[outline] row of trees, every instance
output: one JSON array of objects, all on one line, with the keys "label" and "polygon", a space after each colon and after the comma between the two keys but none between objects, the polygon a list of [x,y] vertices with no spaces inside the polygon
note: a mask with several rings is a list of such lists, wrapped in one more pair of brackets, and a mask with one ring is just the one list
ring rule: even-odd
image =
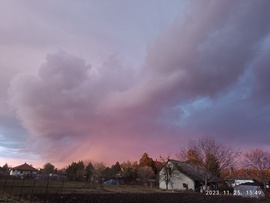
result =
[{"label": "row of trees", "polygon": [[[184,162],[193,164],[199,167],[193,168],[196,169],[196,173],[200,175],[204,181],[205,185],[206,186],[213,176],[208,175],[210,174],[220,178],[224,177],[226,173],[240,167],[245,168],[246,175],[251,178],[259,180],[263,182],[265,187],[270,178],[270,153],[259,149],[252,150],[246,153],[243,153],[238,149],[233,148],[216,141],[213,137],[203,137],[196,140],[190,140],[185,148],[181,148],[177,156],[178,159]],[[142,180],[142,182],[146,183],[148,179],[157,179],[160,168],[157,168],[157,162],[153,161],[153,159],[149,157],[147,153],[144,153],[138,163],[137,161],[133,162],[128,161],[121,163],[117,162],[110,167],[106,167],[102,162],[94,162],[96,163],[78,161],[78,163],[74,162],[66,168],[66,174],[70,180],[80,180],[84,178],[88,179],[94,176],[98,177],[102,177],[106,179],[112,178],[118,175],[132,181],[136,180],[138,178]],[[165,163],[170,157],[161,157],[160,162]],[[55,169],[48,164],[43,167],[46,168],[50,168],[51,171]],[[168,168],[166,171],[168,178],[172,171]]]},{"label": "row of trees", "polygon": [[[237,149],[230,147],[218,142],[212,137],[203,137],[196,140],[190,140],[185,148],[181,148],[177,156],[178,159],[184,162],[196,165],[197,172],[204,180],[206,186],[211,179],[210,173],[217,177],[222,177],[237,168],[243,168],[246,175],[252,178],[262,181],[265,186],[270,177],[270,153],[261,149],[257,149],[244,153]],[[171,157],[161,157],[160,162],[155,161],[145,153],[144,153],[138,162],[134,162],[126,161],[122,163],[117,162],[110,167],[106,167],[104,163],[100,162],[83,161],[73,162],[64,169],[58,170],[50,163],[46,163],[42,169],[41,172],[45,174],[56,173],[61,174],[65,174],[69,180],[90,180],[94,178],[102,177],[106,179],[118,177],[123,177],[131,182],[139,178],[142,182],[146,183],[148,179],[158,179],[161,161],[163,164]],[[169,167],[165,170],[167,179],[169,178],[172,172]],[[8,171],[8,165],[6,164],[2,167],[0,167],[0,171]]]},{"label": "row of trees", "polygon": [[51,163],[46,163],[40,171],[44,174],[57,173],[61,173],[66,175],[69,180],[76,181],[86,180],[85,181],[97,180],[101,177],[103,179],[107,179],[120,177],[124,177],[127,182],[133,182],[139,178],[143,183],[146,183],[148,179],[155,179],[157,176],[159,170],[156,165],[152,158],[149,157],[147,153],[144,153],[138,162],[136,161],[134,162],[126,161],[120,164],[118,161],[110,167],[106,167],[104,163],[100,162],[96,162],[85,160],[87,161],[83,161],[73,162],[65,168],[61,170],[57,170]]}]

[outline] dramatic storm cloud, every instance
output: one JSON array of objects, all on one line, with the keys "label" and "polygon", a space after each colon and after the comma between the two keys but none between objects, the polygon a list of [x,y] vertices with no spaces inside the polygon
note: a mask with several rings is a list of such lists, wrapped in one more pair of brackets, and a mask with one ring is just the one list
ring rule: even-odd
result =
[{"label": "dramatic storm cloud", "polygon": [[[83,42],[75,37],[84,26],[82,17],[73,19],[78,24],[74,32],[68,31],[67,38],[77,40],[81,48],[72,49],[75,45],[56,36],[50,42],[57,42],[57,47],[41,49],[28,71],[21,71],[10,81],[8,102],[19,121],[29,134],[25,143],[28,147],[22,147],[22,151],[36,152],[45,160],[67,163],[72,160],[85,159],[94,159],[112,163],[118,160],[134,160],[145,151],[156,157],[169,153],[174,153],[190,139],[206,135],[210,135],[227,144],[243,148],[258,147],[269,147],[270,139],[268,135],[270,128],[270,81],[270,20],[270,2],[266,0],[257,1],[233,0],[221,1],[205,0],[203,1],[185,1],[177,14],[166,18],[166,24],[159,19],[160,24],[150,33],[144,26],[145,35],[138,31],[138,37],[133,33],[137,31],[129,26],[135,21],[137,14],[129,14],[133,22],[123,22],[117,19],[120,23],[115,25],[119,32],[111,27],[105,28],[106,23],[99,15],[95,14],[102,24],[94,29],[89,25],[80,36],[93,46],[93,49],[82,46]],[[119,0],[119,7],[114,4],[113,9],[126,11],[130,8],[127,4],[122,7]],[[67,26],[62,29],[73,29],[74,24],[62,24],[61,18],[56,18],[59,24]],[[99,33],[112,33],[106,41]],[[35,38],[37,44],[44,44],[43,40]],[[42,64],[36,62],[43,57],[41,53],[45,53]],[[94,36],[99,36],[100,44],[96,43]],[[57,34],[63,34],[63,30],[56,28]],[[107,56],[105,50],[113,50],[116,49]],[[142,13],[146,16],[147,12],[143,9]],[[145,8],[152,8],[147,3]],[[176,11],[172,7],[167,10]],[[140,51],[140,55],[133,50]],[[163,15],[160,9],[159,15]],[[138,22],[133,26],[139,26]],[[88,32],[89,38],[85,37]],[[97,52],[92,51],[96,48]]]}]

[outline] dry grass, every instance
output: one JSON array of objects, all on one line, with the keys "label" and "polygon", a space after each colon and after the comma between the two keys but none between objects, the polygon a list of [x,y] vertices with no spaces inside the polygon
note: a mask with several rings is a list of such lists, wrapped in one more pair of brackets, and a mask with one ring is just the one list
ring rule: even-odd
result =
[{"label": "dry grass", "polygon": [[[28,203],[33,197],[37,203],[45,200],[53,203],[58,202],[110,202],[112,201],[117,202],[177,202],[181,199],[181,202],[222,202],[231,203],[235,202],[238,203],[243,202],[247,203],[266,202],[270,202],[270,191],[266,191],[266,199],[264,200],[231,196],[207,196],[202,194],[181,192],[162,191],[156,187],[150,188],[150,187],[135,185],[112,185],[90,184],[83,182],[68,181],[64,183],[57,181],[53,181],[37,180],[35,183],[34,180],[27,180],[23,181],[19,179],[17,180],[9,179],[6,181],[0,179],[0,202],[10,202],[17,203],[20,198],[20,202]],[[46,190],[48,182],[49,183],[47,191]],[[32,192],[33,196],[31,197]]]}]

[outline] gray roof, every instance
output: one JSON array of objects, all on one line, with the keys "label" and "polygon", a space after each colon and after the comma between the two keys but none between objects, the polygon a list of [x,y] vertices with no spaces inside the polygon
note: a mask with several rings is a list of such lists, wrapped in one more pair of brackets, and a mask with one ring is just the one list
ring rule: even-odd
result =
[{"label": "gray roof", "polygon": [[[191,163],[189,163],[173,160],[168,160],[173,163],[176,168],[181,172],[190,178],[195,181],[204,181],[204,180],[203,176],[207,174],[203,168]],[[217,177],[210,173],[208,173],[209,181],[209,182],[214,181],[212,182],[218,181],[218,179]]]}]

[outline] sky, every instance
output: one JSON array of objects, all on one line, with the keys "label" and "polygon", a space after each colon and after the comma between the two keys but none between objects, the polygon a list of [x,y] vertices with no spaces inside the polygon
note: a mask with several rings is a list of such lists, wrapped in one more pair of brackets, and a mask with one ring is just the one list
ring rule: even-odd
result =
[{"label": "sky", "polygon": [[0,5],[0,166],[7,163],[12,166],[20,165],[25,162],[40,167],[48,162],[61,167],[78,160],[91,160],[102,161],[109,165],[117,161],[138,160],[145,151],[155,160],[161,156],[174,155],[191,140],[204,136],[212,136],[219,142],[245,150],[256,148],[270,149],[270,11],[270,0],[228,0],[224,1],[208,0],[199,1],[195,0],[140,0],[136,1],[126,0],[78,0],[39,1],[1,0]]}]

